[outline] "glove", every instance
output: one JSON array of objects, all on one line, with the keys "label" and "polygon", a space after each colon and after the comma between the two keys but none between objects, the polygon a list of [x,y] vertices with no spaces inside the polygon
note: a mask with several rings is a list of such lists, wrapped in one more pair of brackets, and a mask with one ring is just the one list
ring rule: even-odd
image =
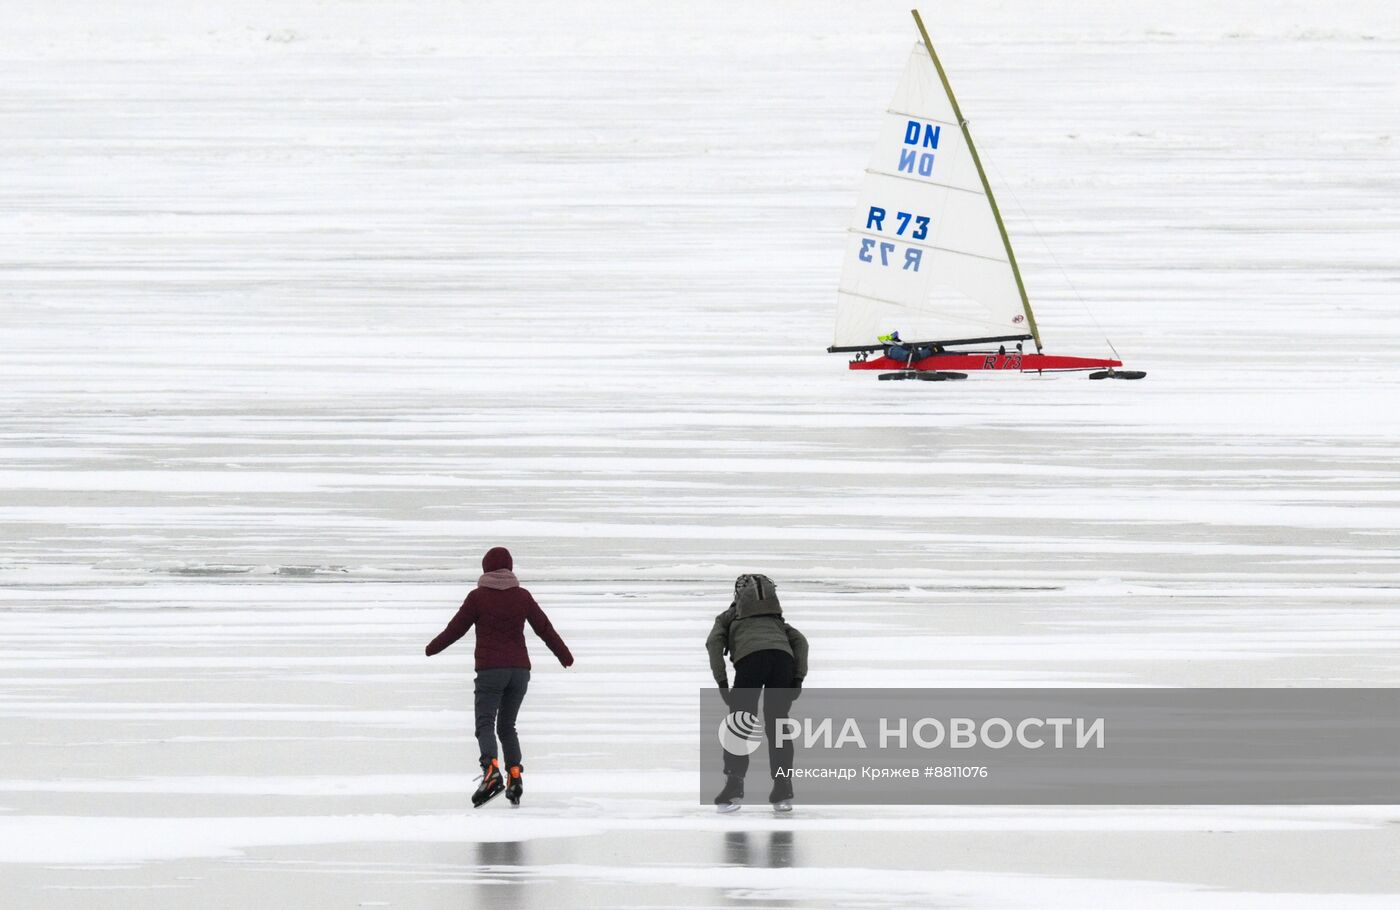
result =
[{"label": "glove", "polygon": [[795,701],[800,697],[803,683],[803,678],[794,678],[792,682],[793,698],[792,700]]},{"label": "glove", "polygon": [[731,691],[727,683],[719,684],[719,693],[721,698],[727,707],[732,707],[731,698]]}]

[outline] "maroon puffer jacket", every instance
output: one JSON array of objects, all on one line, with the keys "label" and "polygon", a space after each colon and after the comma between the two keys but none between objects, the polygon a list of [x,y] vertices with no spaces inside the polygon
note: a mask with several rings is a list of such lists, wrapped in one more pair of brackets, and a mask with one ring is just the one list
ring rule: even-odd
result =
[{"label": "maroon puffer jacket", "polygon": [[469,593],[460,609],[447,626],[425,649],[428,656],[437,654],[457,641],[475,624],[476,628],[475,666],[477,670],[500,668],[527,668],[531,667],[523,631],[526,621],[566,668],[572,665],[573,657],[543,611],[526,589],[517,586],[502,590],[479,586]]}]

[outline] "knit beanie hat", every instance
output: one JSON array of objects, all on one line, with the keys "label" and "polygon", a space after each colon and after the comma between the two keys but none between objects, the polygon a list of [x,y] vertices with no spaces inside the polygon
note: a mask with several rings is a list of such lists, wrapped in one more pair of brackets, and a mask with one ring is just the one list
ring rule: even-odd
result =
[{"label": "knit beanie hat", "polygon": [[501,569],[513,570],[513,559],[508,549],[498,546],[490,549],[483,558],[482,563],[483,571],[487,573]]}]

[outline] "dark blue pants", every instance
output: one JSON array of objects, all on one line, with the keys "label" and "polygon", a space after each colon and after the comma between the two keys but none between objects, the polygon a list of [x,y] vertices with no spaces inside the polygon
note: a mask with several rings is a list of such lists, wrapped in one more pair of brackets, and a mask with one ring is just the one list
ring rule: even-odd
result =
[{"label": "dark blue pants", "polygon": [[522,757],[520,745],[516,730],[516,719],[528,687],[530,670],[518,668],[497,668],[477,671],[475,683],[475,709],[476,721],[475,734],[478,741],[482,765],[498,757],[496,737],[498,733],[504,756],[504,768],[520,764]]},{"label": "dark blue pants", "polygon": [[909,362],[911,352],[913,356],[913,362],[917,362],[933,355],[934,351],[929,347],[921,347],[914,349],[896,343],[889,348],[887,356],[901,363]]}]

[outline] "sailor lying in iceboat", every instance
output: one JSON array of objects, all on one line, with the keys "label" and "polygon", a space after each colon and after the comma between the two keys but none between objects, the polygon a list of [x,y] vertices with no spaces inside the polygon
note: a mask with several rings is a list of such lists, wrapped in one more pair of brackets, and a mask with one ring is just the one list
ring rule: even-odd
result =
[{"label": "sailor lying in iceboat", "polygon": [[900,338],[898,331],[894,331],[887,335],[878,336],[878,341],[887,346],[885,355],[894,360],[905,362],[917,362],[941,352],[941,346],[906,346]]}]

